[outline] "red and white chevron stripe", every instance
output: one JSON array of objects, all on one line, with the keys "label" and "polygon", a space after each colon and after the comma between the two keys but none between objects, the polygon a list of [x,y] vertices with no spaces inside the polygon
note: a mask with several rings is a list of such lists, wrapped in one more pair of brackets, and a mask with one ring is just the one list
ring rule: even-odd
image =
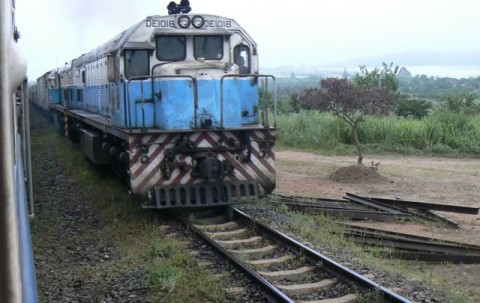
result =
[{"label": "red and white chevron stripe", "polygon": [[[154,134],[131,135],[129,139],[130,163],[130,173],[132,192],[140,194],[144,194],[155,186],[203,183],[206,180],[192,177],[191,170],[184,171],[177,167],[171,172],[171,176],[167,179],[162,176],[161,168],[165,161],[165,150],[173,148],[182,135],[176,133]],[[227,177],[225,181],[241,181],[254,180],[258,182],[264,192],[269,193],[275,188],[275,158],[273,149],[265,155],[260,149],[259,143],[267,139],[275,139],[274,131],[260,129],[258,130],[249,130],[252,151],[249,163],[242,163],[240,157],[236,153],[222,152],[217,154],[220,161],[226,160],[234,166],[234,175]],[[240,143],[240,131],[231,131],[221,132],[210,131],[206,132],[195,132],[188,135],[188,139],[193,142],[195,147],[205,148],[221,146],[231,138]],[[185,154],[178,154],[175,158],[175,162],[185,162],[188,167],[192,167],[192,158]],[[149,162],[145,164],[141,163],[140,159],[143,154],[141,146],[148,146],[148,151],[145,155],[149,156]]]}]

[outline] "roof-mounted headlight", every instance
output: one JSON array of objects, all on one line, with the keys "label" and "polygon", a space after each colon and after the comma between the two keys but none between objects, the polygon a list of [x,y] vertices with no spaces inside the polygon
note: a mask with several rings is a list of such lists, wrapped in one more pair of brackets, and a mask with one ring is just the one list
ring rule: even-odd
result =
[{"label": "roof-mounted headlight", "polygon": [[182,28],[188,28],[190,26],[191,22],[191,21],[188,16],[184,15],[178,18],[178,25]]},{"label": "roof-mounted headlight", "polygon": [[203,27],[203,26],[205,22],[204,18],[201,16],[194,16],[192,19],[192,23],[194,27],[198,29]]}]

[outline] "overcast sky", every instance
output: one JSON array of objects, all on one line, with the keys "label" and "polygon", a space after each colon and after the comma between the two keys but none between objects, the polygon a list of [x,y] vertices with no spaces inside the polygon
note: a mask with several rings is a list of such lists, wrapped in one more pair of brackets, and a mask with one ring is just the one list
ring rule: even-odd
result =
[{"label": "overcast sky", "polygon": [[[259,46],[260,66],[267,67],[298,65],[318,65],[344,61],[352,58],[408,51],[480,50],[480,0],[329,0],[280,1],[276,0],[190,0],[193,13],[209,13],[233,18],[251,34]],[[93,49],[147,16],[167,14],[166,7],[169,1],[145,0],[16,0],[17,12],[17,22],[21,35],[21,45],[28,62],[28,74],[30,79],[35,79],[46,71],[61,66],[67,61]]]}]

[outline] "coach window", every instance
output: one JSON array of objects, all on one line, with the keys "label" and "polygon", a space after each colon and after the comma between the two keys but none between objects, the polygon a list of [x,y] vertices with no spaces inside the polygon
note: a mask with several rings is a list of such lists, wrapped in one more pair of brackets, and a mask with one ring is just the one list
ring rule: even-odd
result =
[{"label": "coach window", "polygon": [[250,49],[247,45],[241,44],[237,45],[234,49],[234,63],[239,66],[239,73],[242,74],[249,74],[251,69],[250,66]]},{"label": "coach window", "polygon": [[150,75],[149,56],[149,50],[125,50],[125,75],[127,79],[133,77],[146,76]]},{"label": "coach window", "polygon": [[219,60],[223,58],[223,36],[213,35],[204,35],[200,36],[194,36],[194,55],[196,59],[213,60]]},{"label": "coach window", "polygon": [[186,37],[177,35],[160,35],[156,37],[156,56],[158,60],[163,61],[183,61],[186,57]]}]

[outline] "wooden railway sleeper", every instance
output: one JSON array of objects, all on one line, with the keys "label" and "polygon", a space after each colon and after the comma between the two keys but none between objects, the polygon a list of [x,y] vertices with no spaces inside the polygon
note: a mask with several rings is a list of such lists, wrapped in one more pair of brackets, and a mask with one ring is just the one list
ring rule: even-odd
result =
[{"label": "wooden railway sleeper", "polygon": [[359,295],[353,294],[349,294],[341,297],[328,299],[317,300],[305,301],[297,301],[297,303],[350,303],[357,302],[358,296]]},{"label": "wooden railway sleeper", "polygon": [[290,281],[294,281],[303,280],[309,276],[313,274],[315,267],[313,266],[304,266],[297,269],[292,270],[272,271],[266,272],[268,271],[259,271],[258,273],[269,280],[270,281],[276,281],[284,279],[286,279]]},{"label": "wooden railway sleeper", "polygon": [[338,280],[334,278],[330,279],[325,279],[317,282],[291,285],[274,285],[283,292],[290,296],[307,294],[322,290],[325,290],[331,288],[337,284]]}]

